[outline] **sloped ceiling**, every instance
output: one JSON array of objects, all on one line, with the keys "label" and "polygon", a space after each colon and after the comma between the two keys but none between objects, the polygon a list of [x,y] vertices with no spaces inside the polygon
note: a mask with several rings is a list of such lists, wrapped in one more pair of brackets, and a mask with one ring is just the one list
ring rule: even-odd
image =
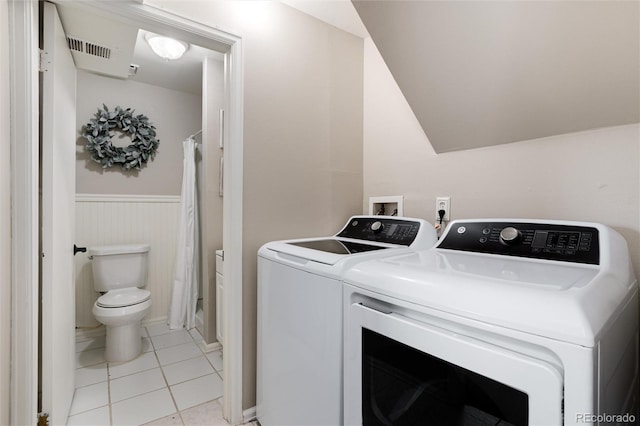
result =
[{"label": "sloped ceiling", "polygon": [[548,136],[640,121],[640,14],[638,1],[418,1],[352,0],[354,6],[435,150],[439,153],[534,139]]}]

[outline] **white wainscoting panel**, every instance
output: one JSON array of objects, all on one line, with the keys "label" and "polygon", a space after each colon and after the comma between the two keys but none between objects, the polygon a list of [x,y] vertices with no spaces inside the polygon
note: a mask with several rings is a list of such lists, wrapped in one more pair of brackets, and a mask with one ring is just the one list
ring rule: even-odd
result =
[{"label": "white wainscoting panel", "polygon": [[[76,245],[86,247],[102,245],[143,243],[150,244],[148,279],[146,289],[151,291],[152,309],[143,322],[159,320],[167,318],[170,299],[177,236],[177,223],[179,218],[180,204],[180,196],[143,196],[78,194],[76,198]],[[99,325],[91,312],[93,305],[99,294],[94,290],[90,260],[86,253],[78,253],[75,258],[76,270],[76,327],[95,327]]]}]

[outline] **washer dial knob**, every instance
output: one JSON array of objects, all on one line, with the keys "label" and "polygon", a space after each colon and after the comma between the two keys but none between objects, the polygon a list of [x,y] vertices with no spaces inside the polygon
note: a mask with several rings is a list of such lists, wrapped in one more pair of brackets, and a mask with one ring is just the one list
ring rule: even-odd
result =
[{"label": "washer dial knob", "polygon": [[521,236],[520,231],[513,227],[505,227],[500,233],[500,241],[508,245],[512,245],[516,243],[520,240]]},{"label": "washer dial knob", "polygon": [[375,221],[371,226],[371,230],[375,233],[377,234],[381,232],[382,231],[384,227],[383,223],[379,221]]}]

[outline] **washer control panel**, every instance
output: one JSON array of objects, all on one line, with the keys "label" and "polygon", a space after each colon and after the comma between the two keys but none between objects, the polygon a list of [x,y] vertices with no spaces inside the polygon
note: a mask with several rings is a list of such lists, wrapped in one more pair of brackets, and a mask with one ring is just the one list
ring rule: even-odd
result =
[{"label": "washer control panel", "polygon": [[337,236],[338,237],[348,238],[394,244],[403,245],[408,246],[412,244],[418,234],[420,227],[420,222],[405,219],[386,217],[380,217],[373,216],[369,217],[353,217],[349,222]]},{"label": "washer control panel", "polygon": [[536,223],[504,222],[473,222],[454,222],[444,237],[438,244],[438,248],[494,254],[591,264],[599,264],[599,248],[598,229],[590,227]]}]

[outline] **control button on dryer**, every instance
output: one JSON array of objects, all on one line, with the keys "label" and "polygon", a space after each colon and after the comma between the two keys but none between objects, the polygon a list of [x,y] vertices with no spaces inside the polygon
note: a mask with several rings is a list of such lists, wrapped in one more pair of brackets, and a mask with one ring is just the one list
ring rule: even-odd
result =
[{"label": "control button on dryer", "polygon": [[511,245],[517,243],[521,237],[521,233],[516,228],[512,227],[505,227],[500,233],[500,240],[507,245]]},{"label": "control button on dryer", "polygon": [[381,221],[375,221],[371,226],[371,230],[375,233],[379,233],[383,230],[384,226]]}]

